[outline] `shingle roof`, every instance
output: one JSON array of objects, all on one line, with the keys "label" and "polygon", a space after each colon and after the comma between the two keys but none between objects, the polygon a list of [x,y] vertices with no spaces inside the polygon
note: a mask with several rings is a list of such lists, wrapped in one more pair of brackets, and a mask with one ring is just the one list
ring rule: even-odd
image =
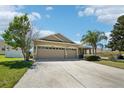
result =
[{"label": "shingle roof", "polygon": [[76,44],[74,42],[70,40],[66,37],[58,33],[58,34],[49,35],[49,36],[39,39],[42,40],[51,41],[60,42],[71,43]]}]

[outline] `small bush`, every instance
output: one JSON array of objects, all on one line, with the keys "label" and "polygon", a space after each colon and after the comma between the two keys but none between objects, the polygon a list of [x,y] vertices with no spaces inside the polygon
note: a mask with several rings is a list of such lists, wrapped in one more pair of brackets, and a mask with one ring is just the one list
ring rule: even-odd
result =
[{"label": "small bush", "polygon": [[110,61],[117,61],[117,56],[111,55],[109,58]]},{"label": "small bush", "polygon": [[93,55],[91,56],[87,56],[86,59],[88,61],[99,61],[101,58],[98,56]]}]

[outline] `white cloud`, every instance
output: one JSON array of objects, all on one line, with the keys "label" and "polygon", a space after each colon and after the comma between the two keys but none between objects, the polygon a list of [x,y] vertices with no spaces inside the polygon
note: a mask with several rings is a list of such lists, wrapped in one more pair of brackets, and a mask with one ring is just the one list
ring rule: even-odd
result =
[{"label": "white cloud", "polygon": [[36,19],[41,19],[41,15],[40,14],[36,12],[31,12],[33,13],[29,14],[29,17],[31,21],[38,20]]},{"label": "white cloud", "polygon": [[[24,14],[25,13],[19,12],[17,11],[24,8],[24,6],[0,6],[0,32],[3,32],[7,27],[9,23],[13,20],[14,16],[19,16]],[[29,17],[31,20],[32,21],[39,19],[41,19],[41,15],[40,14],[36,12],[33,12],[29,14]]]},{"label": "white cloud", "polygon": [[93,14],[94,12],[94,8],[89,8],[91,7],[87,8],[83,11],[84,14],[88,16]]},{"label": "white cloud", "polygon": [[79,12],[78,10],[78,16],[80,17],[84,16],[84,12],[80,10]]},{"label": "white cloud", "polygon": [[111,32],[105,32],[106,37],[107,35],[107,40],[103,40],[99,43],[106,44],[104,45],[108,44],[109,41],[111,37],[110,36]]},{"label": "white cloud", "polygon": [[78,12],[78,16],[82,16],[80,17],[84,16],[88,16],[93,15],[97,17],[97,21],[98,21],[111,24],[115,23],[117,19],[119,16],[124,14],[124,6],[120,5],[121,6],[117,5],[113,6],[109,6],[105,5],[103,6],[95,5],[97,6],[93,5],[95,6],[86,6],[85,8],[83,7],[84,8],[81,7]]},{"label": "white cloud", "polygon": [[0,11],[13,11],[17,10],[17,7],[15,6],[11,6],[1,5],[0,7]]},{"label": "white cloud", "polygon": [[106,37],[107,35],[108,40],[107,40],[108,42],[111,37],[110,36],[111,32],[105,32]]},{"label": "white cloud", "polygon": [[36,32],[38,32],[39,36],[37,37],[41,38],[49,35],[55,34],[55,32],[50,30],[44,30],[38,29],[35,27],[33,31]]},{"label": "white cloud", "polygon": [[53,7],[51,6],[47,6],[46,9],[48,11],[53,10]]},{"label": "white cloud", "polygon": [[41,30],[40,33],[41,37],[43,37],[53,34],[55,34],[55,32],[48,30]]},{"label": "white cloud", "polygon": [[81,44],[81,42],[79,41],[73,41],[77,44]]}]

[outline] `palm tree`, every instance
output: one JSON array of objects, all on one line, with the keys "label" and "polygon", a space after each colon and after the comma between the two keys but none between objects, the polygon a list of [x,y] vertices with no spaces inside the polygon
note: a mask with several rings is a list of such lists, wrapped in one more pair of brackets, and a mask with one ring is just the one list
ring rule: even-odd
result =
[{"label": "palm tree", "polygon": [[93,51],[93,55],[94,53],[96,56],[97,50],[97,45],[100,44],[100,41],[105,40],[107,40],[107,35],[106,37],[104,32],[94,31],[88,31],[87,34],[83,35],[81,41],[82,44],[87,44],[91,46],[92,46]]},{"label": "palm tree", "polygon": [[103,51],[105,45],[101,43],[100,43],[96,46],[98,46],[102,49],[100,50]]}]

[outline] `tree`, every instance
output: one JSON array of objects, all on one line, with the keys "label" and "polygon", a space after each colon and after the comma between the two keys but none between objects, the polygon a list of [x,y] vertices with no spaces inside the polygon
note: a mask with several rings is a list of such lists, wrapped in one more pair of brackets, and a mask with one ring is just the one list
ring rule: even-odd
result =
[{"label": "tree", "polygon": [[104,32],[95,31],[91,32],[93,31],[89,31],[84,35],[82,36],[81,43],[83,44],[87,44],[91,46],[92,46],[93,51],[93,55],[94,53],[96,56],[97,50],[97,45],[101,44],[99,42],[102,40],[107,40],[107,35],[106,37]]},{"label": "tree", "polygon": [[108,48],[111,48],[114,52],[114,50],[118,50],[121,54],[121,51],[124,51],[124,15],[120,16],[117,20],[117,21],[113,27],[113,31],[112,29],[110,36],[111,37],[108,44]]},{"label": "tree", "polygon": [[5,43],[6,43],[16,49],[16,48],[20,47],[18,48],[21,48],[23,56],[24,56],[24,60],[29,61],[29,56],[30,56],[29,52],[32,46],[32,40],[34,36],[33,33],[30,21],[27,14],[25,14],[21,16],[15,16],[12,22],[10,23],[8,28],[4,32],[2,35],[2,36],[5,41]]}]

